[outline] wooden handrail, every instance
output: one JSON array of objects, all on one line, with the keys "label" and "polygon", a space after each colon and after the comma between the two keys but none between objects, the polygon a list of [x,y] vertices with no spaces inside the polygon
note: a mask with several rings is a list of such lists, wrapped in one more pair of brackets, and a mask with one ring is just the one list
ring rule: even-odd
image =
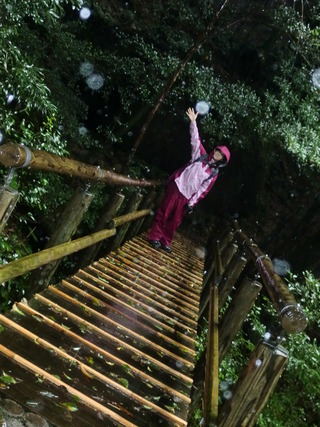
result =
[{"label": "wooden handrail", "polygon": [[[54,261],[78,251],[103,240],[116,234],[116,228],[102,230],[87,236],[46,249],[0,266],[0,284],[14,278]],[[137,211],[121,217],[121,224],[125,223],[149,214],[151,210]],[[117,217],[113,220],[116,221]]]},{"label": "wooden handrail", "polygon": [[287,332],[292,334],[293,333],[301,332],[306,329],[307,323],[306,316],[302,309],[296,301],[294,296],[290,291],[282,279],[274,270],[272,262],[268,256],[263,253],[257,245],[252,242],[240,228],[238,222],[234,220],[235,237],[239,244],[241,244],[246,252],[254,261],[259,271],[263,283],[281,320],[282,327]]},{"label": "wooden handrail", "polygon": [[158,186],[162,183],[158,180],[152,180],[148,181],[143,179],[135,179],[104,169],[102,169],[98,166],[94,166],[71,159],[65,157],[61,157],[41,150],[32,150],[26,146],[8,142],[0,147],[0,163],[7,167],[16,168],[23,168],[27,167],[33,169],[56,173],[62,175],[66,175],[78,177],[88,180],[101,181],[111,185],[145,187]]},{"label": "wooden handrail", "polygon": [[120,216],[111,220],[110,226],[113,228],[113,227],[117,227],[131,221],[145,216],[150,214],[151,210],[149,209],[146,209],[138,211],[129,213],[125,215]]}]

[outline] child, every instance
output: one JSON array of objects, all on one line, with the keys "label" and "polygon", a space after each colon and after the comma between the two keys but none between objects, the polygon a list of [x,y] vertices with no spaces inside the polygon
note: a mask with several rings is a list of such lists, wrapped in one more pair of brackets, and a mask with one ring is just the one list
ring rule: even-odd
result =
[{"label": "child", "polygon": [[189,108],[186,113],[190,120],[191,148],[192,148],[191,159],[187,165],[174,172],[169,178],[167,182],[165,195],[160,206],[157,211],[154,221],[148,236],[148,241],[153,248],[158,249],[162,249],[171,254],[170,244],[178,227],[187,211],[191,212],[193,207],[198,201],[206,196],[212,187],[218,176],[219,168],[226,166],[230,158],[230,152],[226,146],[220,146],[215,148],[211,153],[207,154],[201,143],[197,127],[196,120],[199,113],[195,113],[193,108]]}]

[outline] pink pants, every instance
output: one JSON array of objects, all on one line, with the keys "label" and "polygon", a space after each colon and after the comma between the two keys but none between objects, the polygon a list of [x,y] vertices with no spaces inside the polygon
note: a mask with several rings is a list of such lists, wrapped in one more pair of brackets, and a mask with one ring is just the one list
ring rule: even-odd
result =
[{"label": "pink pants", "polygon": [[148,238],[150,240],[159,240],[162,244],[166,246],[170,245],[176,230],[180,224],[186,212],[187,200],[179,191],[174,180],[168,185],[168,186],[161,204],[156,213],[153,224],[149,233]]}]

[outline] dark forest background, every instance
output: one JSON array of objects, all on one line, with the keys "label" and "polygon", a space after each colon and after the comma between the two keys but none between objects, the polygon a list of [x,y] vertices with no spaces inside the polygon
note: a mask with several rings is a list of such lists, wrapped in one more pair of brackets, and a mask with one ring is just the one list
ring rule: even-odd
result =
[{"label": "dark forest background", "polygon": [[[319,307],[320,239],[320,54],[320,3],[315,0],[227,0],[223,1],[207,0],[93,0],[85,3],[79,0],[0,1],[0,143],[11,141],[121,172],[125,169],[131,177],[164,180],[176,168],[188,161],[190,153],[188,121],[185,112],[189,106],[194,107],[199,100],[210,104],[209,113],[198,118],[199,131],[206,150],[225,143],[231,150],[231,160],[208,197],[198,204],[192,217],[187,217],[182,227],[203,243],[214,224],[237,217],[241,226],[271,258],[285,259],[291,266],[290,284],[309,315],[308,332],[287,343],[294,355],[282,386],[259,421],[259,426],[316,426],[319,419],[319,394],[317,390],[319,354],[319,323],[316,314]],[[19,202],[0,238],[0,262],[7,262],[43,248],[63,207],[79,184],[79,180],[20,169],[9,183],[20,192]],[[78,233],[88,234],[94,227],[101,209],[113,189],[97,185],[94,200]],[[4,311],[33,287],[26,277],[1,285],[1,306]],[[5,182],[9,170],[0,167],[0,179]],[[73,267],[65,262],[63,274]]]}]

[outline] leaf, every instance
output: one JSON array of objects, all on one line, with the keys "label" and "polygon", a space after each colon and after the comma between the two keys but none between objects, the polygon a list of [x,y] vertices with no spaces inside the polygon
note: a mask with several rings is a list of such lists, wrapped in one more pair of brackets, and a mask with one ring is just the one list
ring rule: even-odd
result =
[{"label": "leaf", "polygon": [[68,380],[72,380],[72,378],[64,373],[63,374]]},{"label": "leaf", "polygon": [[108,284],[109,282],[109,281],[99,275],[98,274],[98,279]]},{"label": "leaf", "polygon": [[16,384],[17,382],[14,378],[8,375],[3,371],[3,373],[1,377],[0,376],[0,381],[1,381],[6,384],[8,385],[12,384]]},{"label": "leaf", "polygon": [[0,334],[4,329],[4,328],[0,323]]},{"label": "leaf", "polygon": [[70,402],[64,402],[66,403],[61,403],[61,407],[62,406],[68,409],[69,411],[74,412],[78,410],[77,406],[74,403]]},{"label": "leaf", "polygon": [[12,310],[18,313],[19,315],[26,316],[17,306],[15,303],[12,308]]},{"label": "leaf", "polygon": [[91,357],[88,356],[84,358],[89,362],[87,363],[90,363],[92,365],[94,365],[94,359]]},{"label": "leaf", "polygon": [[123,385],[123,386],[127,388],[129,387],[129,383],[127,379],[122,378],[118,378],[119,383]]}]

